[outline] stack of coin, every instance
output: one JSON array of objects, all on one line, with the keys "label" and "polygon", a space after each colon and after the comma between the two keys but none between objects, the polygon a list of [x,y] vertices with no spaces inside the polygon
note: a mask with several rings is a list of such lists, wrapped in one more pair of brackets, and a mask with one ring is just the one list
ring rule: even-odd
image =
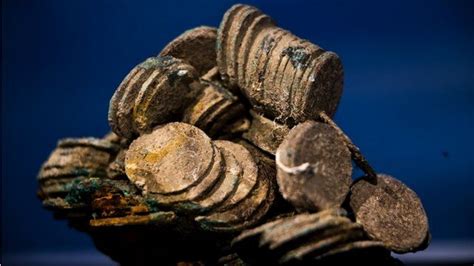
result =
[{"label": "stack of coin", "polygon": [[233,122],[240,119],[246,111],[244,106],[240,102],[236,96],[215,82],[209,82],[202,79],[201,83],[204,88],[201,94],[197,96],[195,101],[184,111],[182,122],[184,122],[195,126],[203,130],[210,135],[213,136],[220,134],[221,130]]},{"label": "stack of coin", "polygon": [[[142,134],[149,132],[156,126],[170,121],[182,121],[196,126],[204,130],[212,136],[220,133],[221,129],[241,118],[246,111],[236,96],[224,88],[217,82],[212,82],[204,80],[200,80],[197,71],[183,60],[168,56],[150,58],[135,67],[125,78],[115,92],[110,102],[109,113],[109,123],[113,131],[122,137],[131,140]],[[166,50],[172,52],[171,48]]]},{"label": "stack of coin", "polygon": [[141,133],[145,133],[149,131],[155,126],[172,120],[179,116],[181,111],[190,103],[199,92],[201,88],[198,78],[198,74],[194,68],[183,61],[169,56],[163,57],[151,57],[135,67],[124,79],[115,92],[110,102],[108,120],[113,131],[120,136],[130,140]]},{"label": "stack of coin", "polygon": [[198,215],[195,220],[201,225],[202,229],[214,231],[233,231],[256,224],[267,212],[273,201],[273,187],[272,178],[263,162],[254,160],[254,156],[242,145],[228,141],[213,141],[200,129],[188,124],[176,122],[157,127],[153,132],[141,136],[132,142],[126,154],[125,165],[126,173],[130,180],[136,185],[151,199],[159,206],[187,215],[192,214]]},{"label": "stack of coin", "polygon": [[105,139],[87,138],[67,138],[59,141],[56,148],[51,154],[46,162],[42,166],[38,175],[38,179],[40,186],[39,196],[43,199],[61,197],[66,196],[74,183],[91,176],[100,177],[106,177],[108,165],[114,158],[119,149],[119,146]]},{"label": "stack of coin", "polygon": [[233,240],[233,245],[242,257],[255,263],[262,262],[284,264],[319,263],[333,256],[348,255],[356,255],[370,250],[371,259],[389,256],[389,252],[381,242],[370,240],[366,235],[361,225],[353,222],[348,218],[345,210],[337,208],[310,214],[306,213],[279,218],[255,228],[243,232]]},{"label": "stack of coin", "polygon": [[159,212],[147,204],[145,199],[141,195],[137,188],[125,180],[115,180],[90,177],[75,183],[72,187],[70,192],[64,199],[63,206],[73,209],[86,208],[90,213],[91,218],[89,222],[90,226],[95,227],[143,224],[155,224],[161,222],[171,222],[177,217],[171,212]]},{"label": "stack of coin", "polygon": [[223,79],[227,81],[230,85],[239,87],[255,109],[263,113],[270,118],[290,125],[310,119],[315,119],[320,111],[324,111],[331,116],[335,113],[342,93],[343,77],[342,65],[338,56],[334,53],[325,51],[318,46],[300,38],[283,29],[276,26],[274,21],[259,10],[251,6],[236,4],[226,12],[220,25],[217,36],[217,64]]}]

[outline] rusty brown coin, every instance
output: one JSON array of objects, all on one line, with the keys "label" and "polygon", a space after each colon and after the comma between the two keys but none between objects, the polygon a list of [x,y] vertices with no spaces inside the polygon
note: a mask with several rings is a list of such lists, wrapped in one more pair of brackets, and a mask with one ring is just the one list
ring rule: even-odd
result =
[{"label": "rusty brown coin", "polygon": [[426,214],[421,202],[416,193],[400,181],[390,176],[382,174],[377,174],[376,185],[363,178],[357,181],[351,188],[350,205],[355,215],[356,221],[364,226],[364,228],[371,237],[382,242],[390,249],[398,253],[412,252],[417,250],[422,247],[429,230],[428,221]]},{"label": "rusty brown coin", "polygon": [[325,124],[312,121],[308,121],[298,125],[292,129],[278,149],[276,154],[277,170],[277,179],[280,191],[285,199],[291,202],[295,207],[308,210],[321,210],[340,206],[348,193],[351,182],[352,166],[350,153],[341,137],[336,134],[333,128]]},{"label": "rusty brown coin", "polygon": [[201,77],[211,69],[216,66],[216,47],[217,29],[212,27],[205,26],[201,26],[186,31],[182,34],[166,45],[160,53],[160,56],[170,56],[181,59],[194,67]]}]

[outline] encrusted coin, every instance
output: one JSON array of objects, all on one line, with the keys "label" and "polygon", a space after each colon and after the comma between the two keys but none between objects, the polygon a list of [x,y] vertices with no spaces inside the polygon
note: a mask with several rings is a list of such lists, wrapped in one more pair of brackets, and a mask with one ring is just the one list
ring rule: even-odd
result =
[{"label": "encrusted coin", "polygon": [[205,26],[201,26],[186,31],[182,34],[166,45],[160,53],[160,56],[172,56],[183,60],[194,67],[201,77],[211,69],[216,66],[216,47],[217,29],[212,27]]},{"label": "encrusted coin", "polygon": [[201,130],[193,126],[184,123],[174,122],[158,127],[150,133],[143,135],[132,142],[126,154],[125,163],[125,170],[129,179],[138,186],[146,193],[155,193],[168,194],[177,193],[186,189],[202,179],[207,173],[212,165],[212,161],[214,150],[210,138]]},{"label": "encrusted coin", "polygon": [[289,133],[278,149],[276,154],[277,172],[277,179],[280,191],[285,199],[291,202],[295,207],[308,210],[320,210],[340,206],[348,193],[351,182],[352,165],[350,153],[341,137],[336,134],[333,128],[325,124],[312,121],[308,121],[294,127]]},{"label": "encrusted coin", "polygon": [[357,181],[351,188],[350,205],[355,215],[356,221],[364,226],[364,228],[371,237],[382,242],[390,249],[398,253],[403,253],[417,250],[422,247],[429,229],[427,216],[421,202],[416,193],[400,181],[390,176],[382,174],[377,174],[376,185],[363,178]]}]

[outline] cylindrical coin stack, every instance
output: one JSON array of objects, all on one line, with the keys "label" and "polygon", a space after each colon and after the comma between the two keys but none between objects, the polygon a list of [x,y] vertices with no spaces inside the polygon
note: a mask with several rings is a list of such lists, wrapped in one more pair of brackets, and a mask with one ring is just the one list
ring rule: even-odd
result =
[{"label": "cylindrical coin stack", "polygon": [[60,197],[66,196],[74,183],[91,176],[98,177],[107,177],[106,170],[109,164],[114,158],[120,147],[107,140],[92,138],[67,138],[59,141],[56,149],[51,154],[46,162],[42,166],[38,175],[38,180],[40,184],[40,190],[39,194],[42,199]]},{"label": "cylindrical coin stack", "polygon": [[256,110],[263,113],[269,118],[291,125],[310,119],[315,119],[318,113],[323,111],[332,116],[335,112],[342,94],[343,78],[343,70],[339,57],[334,53],[325,51],[318,46],[300,38],[281,28],[277,27],[272,19],[254,7],[240,4],[236,4],[227,11],[220,25],[217,36],[217,65],[222,76],[230,85],[239,87]]}]

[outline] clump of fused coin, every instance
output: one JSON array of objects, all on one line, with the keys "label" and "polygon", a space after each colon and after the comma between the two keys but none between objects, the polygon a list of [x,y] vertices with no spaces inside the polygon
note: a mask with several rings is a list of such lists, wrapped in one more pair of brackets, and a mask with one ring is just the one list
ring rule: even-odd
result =
[{"label": "clump of fused coin", "polygon": [[130,146],[126,154],[125,165],[126,172],[129,179],[142,189],[151,202],[159,206],[173,210],[179,213],[199,215],[196,220],[203,230],[218,231],[236,231],[254,224],[262,219],[272,205],[274,197],[274,190],[271,176],[262,161],[255,161],[255,155],[242,145],[228,141],[221,140],[211,142],[204,132],[194,126],[183,123],[170,123],[155,129],[152,133],[143,135],[136,139]]},{"label": "clump of fused coin", "polygon": [[190,65],[179,59],[170,56],[158,57],[149,58],[131,70],[116,90],[110,101],[108,119],[112,130],[118,135],[127,139],[131,139],[141,134],[148,132],[157,125],[171,121],[178,121],[182,111],[194,98],[201,88],[199,81],[199,76],[195,69]]},{"label": "clump of fused coin", "polygon": [[201,82],[203,87],[202,91],[188,107],[184,111],[181,121],[195,126],[203,130],[211,136],[224,133],[221,131],[231,131],[224,129],[229,125],[245,116],[246,111],[245,108],[235,95],[217,83],[203,80]]},{"label": "clump of fused coin", "polygon": [[[130,71],[115,91],[109,103],[108,121],[112,131],[102,138],[61,139],[38,174],[39,194],[45,208],[52,210],[56,219],[67,219],[72,228],[89,233],[98,249],[123,265],[174,264],[227,264],[344,265],[349,263],[385,265],[398,264],[390,256],[390,251],[401,253],[423,250],[429,244],[430,236],[427,217],[420,200],[414,192],[401,182],[387,175],[377,174],[359,149],[331,118],[338,107],[343,85],[343,67],[338,56],[277,26],[273,19],[253,6],[236,4],[225,13],[218,29],[205,26],[193,28],[178,36],[162,49],[158,56],[148,58]],[[352,182],[352,162],[365,172],[366,176]]]},{"label": "clump of fused coin", "polygon": [[230,197],[214,210],[208,214],[196,217],[196,221],[200,224],[201,228],[205,230],[220,232],[235,232],[259,223],[267,213],[273,204],[275,197],[274,185],[273,184],[274,172],[269,167],[268,163],[259,158],[263,154],[256,154],[257,151],[248,149],[242,145],[228,141],[216,141],[216,146],[220,147],[231,152],[237,159],[242,168],[242,176],[235,192]]},{"label": "clump of fused coin", "polygon": [[351,177],[352,171],[351,155],[344,142],[335,132],[333,128],[325,124],[313,121],[308,121],[298,125],[291,130],[276,152],[277,178],[279,189],[283,197],[293,204],[296,208],[307,210],[321,210],[340,206],[348,194],[350,185],[352,181]]},{"label": "clump of fused coin", "polygon": [[180,192],[194,185],[204,177],[211,168],[214,155],[214,148],[210,138],[201,130],[193,126],[183,123],[175,122],[159,126],[150,133],[142,135],[131,143],[126,153],[125,162],[125,170],[128,178],[146,193],[171,194]]},{"label": "clump of fused coin", "polygon": [[[310,263],[319,263],[333,256],[347,254],[357,254],[371,249],[372,258],[377,257],[377,253],[381,257],[389,257],[389,253],[382,243],[370,240],[366,235],[361,225],[353,222],[348,218],[346,210],[334,208],[315,213],[305,213],[279,218],[255,228],[244,231],[232,241],[233,247],[244,260],[255,263],[293,264]],[[366,257],[362,261],[368,261]]]},{"label": "clump of fused coin", "polygon": [[[183,56],[182,60],[167,55],[150,58],[137,66],[130,72],[117,89],[110,101],[109,110],[109,123],[113,131],[125,139],[132,140],[138,136],[149,132],[156,126],[167,122],[180,121],[194,125],[202,129],[211,136],[228,133],[227,126],[245,117],[246,110],[238,98],[232,93],[219,84],[218,80],[210,81],[203,79],[199,79],[199,74],[193,66],[187,63],[192,59]],[[175,50],[168,48],[164,54],[179,54]]]},{"label": "clump of fused coin", "polygon": [[40,194],[42,198],[49,197],[63,196],[69,192],[73,183],[90,176],[99,177],[107,177],[107,169],[109,164],[114,158],[119,149],[119,146],[105,139],[89,138],[67,138],[59,141],[57,147],[51,154],[47,160],[42,166],[37,177],[40,184]]},{"label": "clump of fused coin", "polygon": [[390,176],[382,174],[378,174],[376,180],[371,180],[365,177],[360,179],[353,184],[351,188],[350,201],[350,206],[354,213],[355,218],[358,223],[362,224],[369,235],[373,238],[383,242],[390,249],[398,253],[413,252],[422,249],[426,247],[425,241],[429,233],[428,219],[422,204],[416,193],[400,181]]},{"label": "clump of fused coin", "polygon": [[334,53],[325,51],[320,47],[298,37],[276,26],[275,22],[256,8],[248,5],[236,4],[225,13],[217,33],[217,65],[223,79],[228,82],[230,87],[239,87],[255,109],[261,112],[271,119],[275,119],[281,123],[292,125],[311,119],[316,119],[319,112],[323,111],[332,116],[335,112],[342,94],[343,76],[342,64],[338,56]]}]

